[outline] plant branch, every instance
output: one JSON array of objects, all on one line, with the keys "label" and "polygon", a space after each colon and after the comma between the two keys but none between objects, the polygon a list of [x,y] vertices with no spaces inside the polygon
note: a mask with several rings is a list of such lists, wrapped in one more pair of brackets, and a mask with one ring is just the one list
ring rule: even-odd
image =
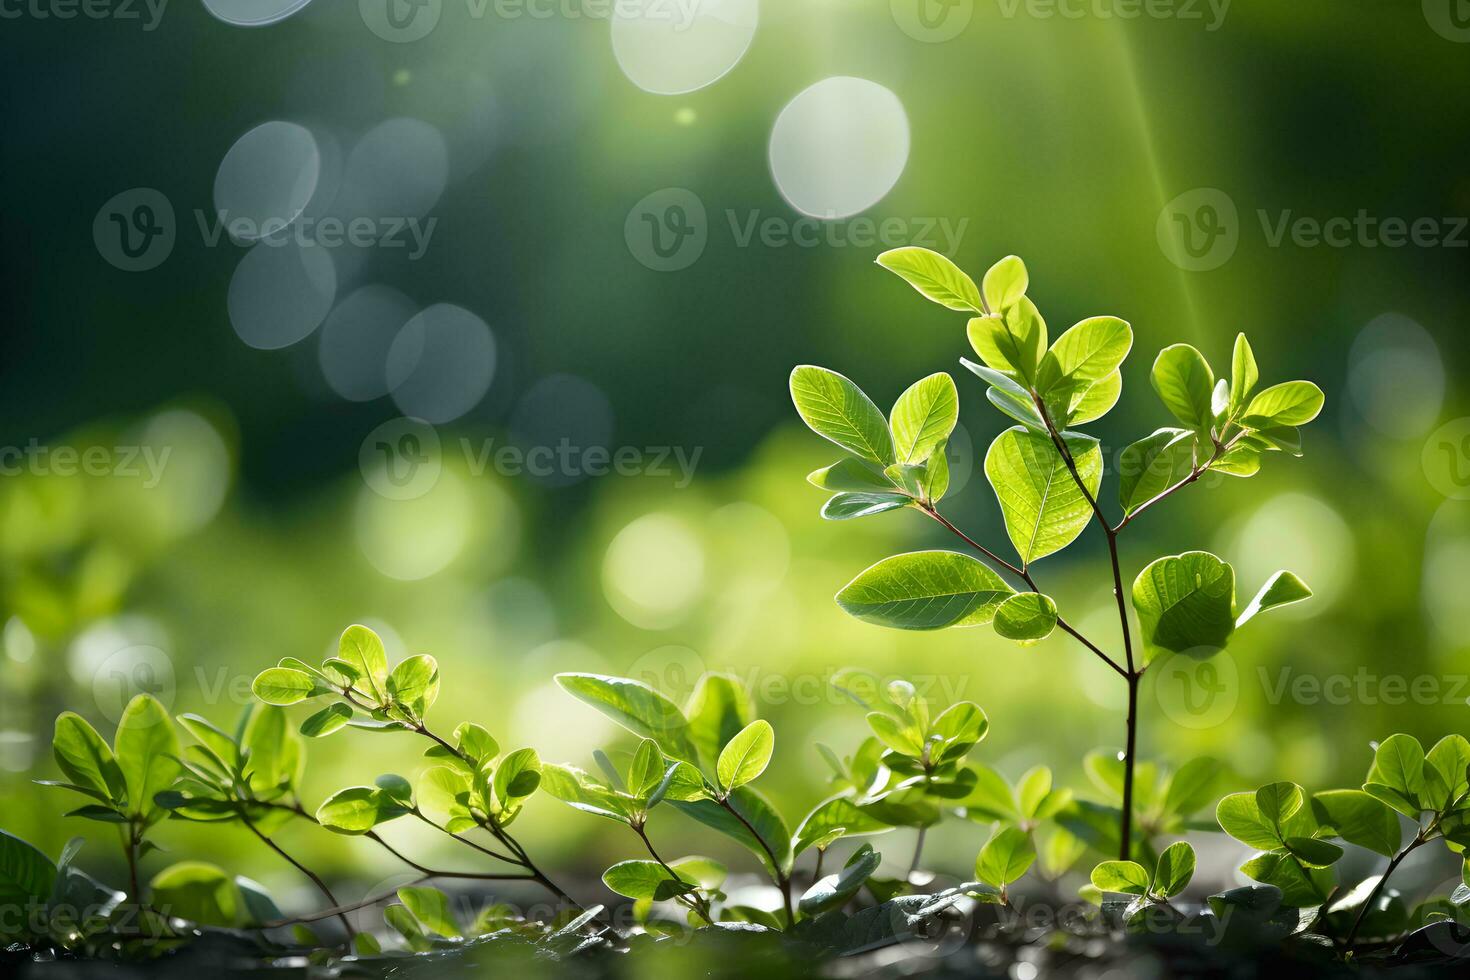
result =
[{"label": "plant branch", "polygon": [[1350,950],[1369,911],[1374,905],[1390,877],[1404,859],[1414,850],[1427,841],[1426,830],[1421,829],[1412,841],[1390,860],[1384,872],[1360,909],[1343,943],[1344,950]]},{"label": "plant branch", "polygon": [[724,797],[717,797],[716,802],[735,817],[760,845],[770,860],[773,881],[780,891],[787,920],[787,929],[791,928],[795,923],[794,908],[792,902],[789,876],[781,868],[781,863],[770,846],[747,819]]},{"label": "plant branch", "polygon": [[907,877],[911,880],[915,874],[919,869],[926,837],[927,827],[919,827],[914,851]]},{"label": "plant branch", "polygon": [[[630,826],[643,842],[648,853],[675,882],[683,880],[664,860],[657,852],[641,824],[630,822]],[[710,925],[714,924],[708,905],[703,896],[695,891],[692,898],[686,894],[675,895],[676,900],[700,916]]]},{"label": "plant branch", "polygon": [[[310,879],[316,887],[334,907],[338,905],[338,901],[323,880],[314,872],[294,858],[267,835],[257,828],[253,822],[241,812],[241,820],[250,831],[278,855]],[[356,936],[356,932],[344,912],[338,916],[344,927],[349,940]]]}]

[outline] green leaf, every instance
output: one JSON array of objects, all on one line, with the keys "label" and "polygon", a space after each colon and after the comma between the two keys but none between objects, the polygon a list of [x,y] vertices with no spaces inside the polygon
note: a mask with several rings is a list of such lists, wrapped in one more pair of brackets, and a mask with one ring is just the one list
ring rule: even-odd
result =
[{"label": "green leaf", "polygon": [[896,492],[876,493],[854,492],[836,494],[826,502],[821,510],[821,515],[824,519],[838,521],[855,519],[884,513],[909,506],[914,502],[912,497]]},{"label": "green leaf", "polygon": [[111,750],[103,739],[87,721],[73,712],[65,711],[58,715],[55,722],[53,741],[53,754],[58,766],[71,782],[111,802],[122,802],[126,794],[125,782]]},{"label": "green leaf", "polygon": [[406,659],[396,666],[387,679],[387,690],[394,701],[407,708],[417,717],[422,717],[424,713],[434,702],[438,695],[440,681],[437,661],[430,655],[416,655]]},{"label": "green leaf", "polygon": [[797,828],[793,846],[796,856],[812,846],[827,847],[833,840],[843,837],[883,833],[893,830],[892,826],[880,820],[844,796],[835,796],[821,802],[811,811]]},{"label": "green leaf", "polygon": [[401,936],[409,949],[415,952],[430,952],[433,948],[433,944],[424,933],[423,928],[413,914],[404,905],[396,904],[385,908],[383,913],[385,922]]},{"label": "green leaf", "polygon": [[1303,425],[1313,420],[1320,412],[1324,404],[1324,394],[1316,384],[1306,381],[1293,381],[1272,386],[1255,395],[1245,409],[1241,424],[1253,428],[1260,428]]},{"label": "green leaf", "polygon": [[1322,827],[1347,841],[1387,858],[1395,857],[1403,840],[1397,817],[1387,805],[1360,789],[1330,789],[1313,796],[1313,808]]},{"label": "green leaf", "polygon": [[698,765],[698,753],[690,736],[689,723],[676,704],[646,684],[635,680],[584,673],[563,673],[556,675],[556,682],[572,696],[595,708],[637,736],[654,739],[667,756]]},{"label": "green leaf", "polygon": [[1016,827],[1004,827],[991,837],[982,849],[977,859],[975,870],[977,879],[996,888],[1003,888],[1022,877],[1035,861],[1036,853],[1030,835]]},{"label": "green leaf", "polygon": [[1203,430],[1212,423],[1212,391],[1215,381],[1213,372],[1202,354],[1192,346],[1185,344],[1176,344],[1161,351],[1152,368],[1151,379],[1153,386],[1166,407],[1178,420],[1191,429]]},{"label": "green leaf", "polygon": [[980,312],[982,308],[980,294],[973,280],[944,255],[931,250],[915,246],[906,246],[882,253],[876,260],[877,264],[899,275],[925,297],[951,310]]},{"label": "green leaf", "polygon": [[176,717],[177,722],[198,741],[203,748],[224,771],[233,771],[239,762],[239,748],[234,738],[201,716],[187,713]]},{"label": "green leaf", "polygon": [[1195,440],[1192,431],[1176,428],[1161,428],[1150,435],[1127,446],[1119,458],[1119,502],[1128,514],[1190,475],[1196,464]]},{"label": "green leaf", "polygon": [[465,722],[457,726],[454,733],[456,747],[473,761],[477,768],[496,757],[500,751],[498,743],[486,728],[476,723]]},{"label": "green leaf", "polygon": [[629,766],[627,780],[628,793],[641,800],[646,800],[662,781],[665,773],[665,769],[663,757],[656,743],[650,739],[642,739]]},{"label": "green leaf", "polygon": [[959,802],[965,810],[967,818],[976,822],[1009,821],[1018,819],[1020,814],[1010,788],[1004,777],[988,766],[977,764],[972,767],[976,775],[976,782],[966,797]]},{"label": "green leaf", "polygon": [[1033,641],[1042,639],[1051,634],[1057,625],[1058,617],[1057,607],[1051,597],[1038,593],[1018,593],[1005,600],[996,610],[993,624],[997,634],[1008,639],[1023,641]]},{"label": "green leaf", "polygon": [[1139,616],[1142,637],[1147,651],[1146,664],[1163,650],[1206,657],[1223,648],[1234,630],[1234,572],[1231,566],[1207,552],[1188,552],[1181,555],[1161,558],[1148,565],[1139,575],[1132,587],[1133,604]]},{"label": "green leaf", "polygon": [[340,638],[338,658],[356,671],[360,682],[365,680],[368,685],[366,689],[378,703],[386,703],[388,698],[387,683],[388,672],[386,651],[380,637],[373,630],[361,625],[352,625],[345,630]]},{"label": "green leaf", "polygon": [[335,792],[321,804],[315,814],[317,820],[324,828],[340,834],[349,835],[365,834],[379,824],[403,815],[408,810],[380,787],[354,786]]},{"label": "green leaf", "polygon": [[439,889],[430,887],[405,887],[397,890],[397,897],[412,914],[426,929],[446,938],[457,938],[464,935],[451,912],[449,896]]},{"label": "green leaf", "polygon": [[1397,792],[1414,804],[1422,803],[1421,795],[1425,787],[1424,774],[1425,752],[1416,738],[1405,734],[1394,734],[1378,745],[1368,777],[1368,782],[1385,785]]},{"label": "green leaf", "polygon": [[548,794],[582,811],[620,822],[626,822],[631,815],[629,803],[607,787],[596,782],[585,772],[574,767],[543,763],[541,786]]},{"label": "green leaf", "polygon": [[353,937],[353,950],[355,955],[361,958],[378,956],[382,954],[382,948],[377,938],[372,933],[360,932]]},{"label": "green leaf", "polygon": [[948,439],[958,420],[959,400],[955,383],[949,375],[941,372],[929,376],[915,383],[898,398],[891,412],[889,420],[897,462],[919,463],[928,459],[932,453]]},{"label": "green leaf", "polygon": [[1460,735],[1454,734],[1443,737],[1426,755],[1426,762],[1439,776],[1438,784],[1442,786],[1442,794],[1431,801],[1435,809],[1443,810],[1452,802],[1458,800],[1470,790],[1470,780],[1467,776],[1467,770],[1470,766],[1470,742]]},{"label": "green leaf", "polygon": [[1233,838],[1260,850],[1272,850],[1282,846],[1281,836],[1272,820],[1263,814],[1255,793],[1246,792],[1226,795],[1217,806],[1216,817],[1222,829]]},{"label": "green leaf", "polygon": [[1130,325],[1117,317],[1098,316],[1080,321],[1061,335],[1041,361],[1037,377],[1037,387],[1045,394],[1060,385],[1068,385],[1083,389],[1116,373],[1132,348],[1133,336]]},{"label": "green leaf", "polygon": [[1317,869],[1329,867],[1341,858],[1344,852],[1340,846],[1319,839],[1295,836],[1284,839],[1286,850],[1307,868]]},{"label": "green leaf", "polygon": [[171,786],[182,770],[179,760],[180,746],[170,717],[162,705],[152,695],[140,694],[132,699],[123,711],[114,740],[117,764],[123,776],[130,812],[147,820],[162,812],[153,801],[155,795]]},{"label": "green leaf", "polygon": [[1188,817],[1216,801],[1216,789],[1225,768],[1217,759],[1202,756],[1186,763],[1170,777],[1164,796],[1163,810],[1165,814]]},{"label": "green leaf", "polygon": [[950,483],[949,461],[945,453],[947,441],[940,443],[925,463],[920,479],[920,498],[930,502],[937,502],[943,499],[948,490]]},{"label": "green leaf", "polygon": [[984,298],[992,311],[1002,312],[1010,308],[1024,297],[1029,286],[1029,274],[1022,260],[1014,255],[1009,255],[995,263],[986,273],[982,281],[982,290]]},{"label": "green leaf", "polygon": [[295,704],[328,692],[313,676],[305,672],[288,668],[275,667],[264,670],[255,677],[252,688],[256,697],[267,704],[282,706]]},{"label": "green leaf", "polygon": [[895,462],[893,440],[886,420],[875,404],[851,381],[838,373],[817,366],[803,365],[794,369],[790,378],[790,392],[797,411],[813,431],[859,457],[886,466]]},{"label": "green leaf", "polygon": [[[1062,456],[1049,437],[1021,426],[1003,431],[992,444],[986,456],[985,471],[1001,506],[1009,536],[1024,565],[1063,549],[1078,537],[1093,515],[1093,509],[1072,476]],[[1079,476],[1095,500],[1102,474],[1102,455],[1097,440],[1077,433],[1065,433],[1063,438],[1074,459]]]},{"label": "green leaf", "polygon": [[988,718],[979,706],[970,701],[962,701],[954,704],[939,714],[929,726],[928,737],[932,740],[937,739],[937,744],[931,745],[931,759],[937,766],[959,760],[988,733]]},{"label": "green leaf", "polygon": [[1035,379],[1038,365],[1047,346],[1047,327],[1039,311],[1029,298],[1023,298],[1002,313],[994,313],[972,318],[967,324],[967,336],[973,349],[989,367],[1001,371],[1011,371],[1029,384]]},{"label": "green leaf", "polygon": [[754,720],[755,712],[753,701],[738,677],[728,673],[707,673],[700,676],[686,706],[690,737],[698,749],[700,757],[713,766],[722,747],[737,733]]},{"label": "green leaf", "polygon": [[1065,424],[1071,426],[1085,424],[1096,420],[1107,414],[1118,402],[1122,389],[1122,376],[1120,370],[1113,373],[1079,391],[1073,393]]},{"label": "green leaf", "polygon": [[1142,896],[1147,894],[1151,878],[1146,868],[1134,861],[1111,860],[1100,863],[1092,870],[1090,878],[1093,886],[1104,892],[1127,894]]},{"label": "green leaf", "polygon": [[322,737],[330,734],[345,726],[353,717],[353,712],[350,706],[342,702],[336,702],[310,716],[300,725],[300,734],[310,737]]},{"label": "green leaf", "polygon": [[11,912],[0,920],[0,939],[29,937],[33,934],[27,909],[48,903],[57,879],[57,870],[48,857],[28,842],[0,829],[0,907]]},{"label": "green leaf", "polygon": [[970,556],[948,551],[924,551],[894,556],[880,561],[858,575],[837,594],[836,601],[848,614],[867,622],[898,629],[931,630],[957,626],[985,625],[992,619],[996,606],[1014,591],[991,569]]},{"label": "green leaf", "polygon": [[1196,854],[1188,843],[1180,841],[1170,845],[1160,856],[1155,872],[1151,888],[1159,897],[1171,898],[1183,892],[1192,878],[1196,867]]},{"label": "green leaf", "polygon": [[1256,806],[1263,819],[1274,828],[1284,833],[1284,825],[1301,810],[1305,803],[1305,793],[1299,785],[1289,782],[1280,781],[1260,786],[1255,794]]},{"label": "green leaf", "polygon": [[1273,608],[1305,600],[1313,595],[1311,589],[1297,576],[1289,571],[1281,570],[1273,574],[1241,613],[1236,621],[1236,628],[1240,627],[1260,613]]},{"label": "green leaf", "polygon": [[194,861],[175,863],[159,873],[150,881],[150,904],[162,912],[200,924],[227,928],[239,925],[242,905],[238,887],[231,876],[215,865]]},{"label": "green leaf", "polygon": [[683,879],[694,882],[701,888],[708,890],[720,889],[728,878],[728,867],[721,862],[704,856],[692,855],[679,858],[669,862],[669,866]]},{"label": "green leaf", "polygon": [[[784,821],[772,805],[754,787],[742,786],[732,792],[725,802],[745,818],[743,822],[718,803],[709,799],[681,801],[670,798],[670,805],[703,824],[738,841],[759,859],[772,872],[789,873],[794,858],[790,833]],[[776,856],[776,866],[772,865],[766,847]],[[758,838],[747,829],[746,822],[754,828]]]},{"label": "green leaf", "polygon": [[757,719],[736,735],[724,747],[719,756],[716,768],[717,784],[726,792],[753,781],[764,772],[770,761],[774,748],[774,733],[770,723]]},{"label": "green leaf", "polygon": [[883,474],[883,469],[868,461],[847,457],[829,466],[813,471],[807,478],[808,482],[821,489],[837,492],[893,492],[893,483]]},{"label": "green leaf", "polygon": [[303,762],[302,746],[299,738],[290,730],[286,713],[283,709],[273,706],[265,706],[251,713],[242,736],[242,753],[247,759],[246,770],[250,775],[251,789],[264,798],[270,799],[273,790],[282,790],[293,785]]},{"label": "green leaf", "polygon": [[922,754],[923,748],[922,734],[914,724],[901,721],[884,712],[874,711],[865,716],[868,724],[878,738],[889,748],[898,753],[916,758]]},{"label": "green leaf", "polygon": [[1229,392],[1229,411],[1233,415],[1238,413],[1253,390],[1259,379],[1258,367],[1251,347],[1244,333],[1239,333],[1236,339],[1232,359],[1232,373]]},{"label": "green leaf", "polygon": [[668,900],[695,890],[697,883],[692,877],[687,880],[680,876],[671,875],[663,866],[652,860],[628,860],[613,865],[603,873],[602,880],[607,887],[617,894],[637,900]]},{"label": "green leaf", "polygon": [[881,855],[868,844],[864,844],[853,853],[839,873],[826,876],[815,882],[800,898],[799,909],[804,915],[815,915],[844,906],[878,869],[881,863]]},{"label": "green leaf", "polygon": [[541,763],[537,752],[530,748],[524,748],[508,754],[495,770],[494,779],[495,797],[503,808],[507,808],[534,794],[541,782]]}]

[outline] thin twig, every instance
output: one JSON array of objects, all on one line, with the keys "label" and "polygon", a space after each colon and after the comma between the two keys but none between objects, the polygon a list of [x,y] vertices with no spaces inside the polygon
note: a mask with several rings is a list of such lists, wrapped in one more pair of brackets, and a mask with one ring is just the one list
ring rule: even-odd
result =
[{"label": "thin twig", "polygon": [[770,860],[773,880],[780,891],[787,920],[787,929],[795,924],[795,918],[788,875],[782,870],[781,863],[770,846],[743,814],[732,805],[727,798],[719,797],[716,802],[735,817],[755,839],[760,845]]}]

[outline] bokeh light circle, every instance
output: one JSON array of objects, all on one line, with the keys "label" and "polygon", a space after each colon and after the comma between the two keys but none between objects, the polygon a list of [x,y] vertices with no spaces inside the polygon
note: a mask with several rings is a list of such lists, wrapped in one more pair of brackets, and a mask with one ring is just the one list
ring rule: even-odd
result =
[{"label": "bokeh light circle", "polygon": [[436,424],[452,421],[474,408],[489,388],[496,363],[495,341],[488,326],[476,315],[453,304],[434,304],[407,321],[390,346],[387,362],[387,380],[395,402],[403,413]]},{"label": "bokeh light circle", "polygon": [[398,290],[382,284],[371,284],[359,288],[341,301],[333,310],[322,327],[319,350],[319,360],[326,382],[336,394],[351,401],[368,401],[388,394],[386,362],[394,340],[418,309],[411,299]]},{"label": "bokeh light circle", "polygon": [[281,21],[305,8],[312,0],[203,0],[204,7],[218,19],[235,26],[252,27],[269,25]]},{"label": "bokeh light circle", "polygon": [[1421,437],[1433,427],[1441,411],[1446,385],[1445,370],[1438,346],[1430,334],[1417,322],[1402,314],[1386,313],[1376,318],[1360,331],[1349,352],[1348,388],[1356,408],[1371,426],[1383,434],[1406,439]]},{"label": "bokeh light circle", "polygon": [[321,174],[322,157],[312,131],[294,123],[271,120],[243,134],[225,155],[217,171],[213,189],[213,198],[217,215],[227,231],[237,240],[250,241],[280,232],[299,217],[313,197]]},{"label": "bokeh light circle", "polygon": [[805,214],[826,219],[846,218],[873,206],[890,191],[904,171],[909,156],[910,132],[907,114],[895,93],[872,81],[840,75],[819,82],[799,93],[780,113],[772,131],[769,150],[771,171],[778,190],[791,206]]},{"label": "bokeh light circle", "polygon": [[654,94],[669,95],[688,93],[709,86],[733,69],[750,48],[759,20],[758,0],[699,0],[694,4],[672,3],[667,0],[624,0],[614,6],[611,29],[613,53],[622,71],[638,88]]},{"label": "bokeh light circle", "polygon": [[635,519],[618,532],[610,544],[604,557],[602,573],[604,594],[615,611],[632,624],[647,629],[665,628],[676,624],[687,614],[703,590],[705,577],[705,555],[703,546],[696,534],[684,521],[671,514],[653,513]]},{"label": "bokeh light circle", "polygon": [[314,245],[300,245],[294,242],[280,244],[268,239],[252,247],[239,263],[229,285],[227,303],[230,321],[236,332],[245,343],[253,348],[267,350],[287,347],[309,336],[329,313],[336,297],[337,279],[332,258],[327,249]]},{"label": "bokeh light circle", "polygon": [[1237,589],[1242,608],[1275,570],[1289,569],[1300,576],[1313,590],[1313,600],[1273,610],[1272,617],[1312,617],[1325,611],[1344,593],[1355,577],[1356,547],[1352,531],[1338,512],[1320,498],[1301,492],[1287,492],[1267,500],[1248,517],[1221,553],[1229,556],[1236,570]]}]

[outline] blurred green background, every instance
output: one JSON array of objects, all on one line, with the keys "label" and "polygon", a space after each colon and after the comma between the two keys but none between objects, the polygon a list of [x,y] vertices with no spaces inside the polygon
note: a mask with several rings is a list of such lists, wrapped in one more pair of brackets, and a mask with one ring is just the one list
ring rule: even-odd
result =
[{"label": "blurred green background", "polygon": [[[980,631],[901,635],[848,620],[830,596],[866,565],[896,551],[949,545],[938,528],[904,512],[842,525],[823,523],[806,472],[835,458],[792,412],[785,381],[794,363],[816,362],[848,374],[885,406],[918,376],[949,369],[960,383],[964,429],[947,514],[977,539],[1004,546],[999,511],[974,459],[1005,424],[962,370],[964,318],[927,303],[871,262],[883,246],[850,242],[854,221],[896,219],[909,241],[929,227],[964,228],[952,255],[975,276],[1006,253],[1022,254],[1053,335],[1082,316],[1111,313],[1131,321],[1137,337],[1120,406],[1093,428],[1111,453],[1167,421],[1146,376],[1160,346],[1191,341],[1221,368],[1237,330],[1250,334],[1266,383],[1309,377],[1329,394],[1300,462],[1275,456],[1256,479],[1203,481],[1123,536],[1128,579],[1156,555],[1206,547],[1234,564],[1247,595],[1276,567],[1296,570],[1318,598],[1253,625],[1221,659],[1206,708],[1152,674],[1144,683],[1143,755],[1175,763],[1205,751],[1230,761],[1242,783],[1285,775],[1316,789],[1359,782],[1374,738],[1402,729],[1427,741],[1466,727],[1470,445],[1466,386],[1470,191],[1470,49],[1431,3],[1235,0],[1221,22],[1172,17],[1047,16],[1000,0],[958,4],[948,39],[925,38],[901,0],[763,2],[750,46],[724,76],[687,94],[656,95],[633,81],[661,49],[633,46],[620,67],[606,19],[559,1],[552,17],[509,16],[446,0],[429,35],[399,44],[369,31],[356,3],[319,0],[280,23],[248,29],[216,19],[196,0],[172,0],[152,31],[122,19],[8,19],[0,36],[4,126],[2,447],[101,447],[111,471],[67,476],[60,464],[13,466],[0,481],[0,804],[4,825],[52,853],[77,832],[110,841],[109,828],[58,818],[70,802],[29,782],[50,775],[51,718],[70,707],[109,732],[127,695],[143,690],[226,723],[241,710],[252,674],[283,656],[322,657],[349,622],[373,624],[396,654],[432,652],[444,668],[438,727],[474,718],[502,739],[578,765],[620,736],[549,680],[558,669],[632,673],[682,695],[699,669],[731,669],[749,680],[779,736],[770,787],[792,825],[824,794],[816,738],[847,749],[862,735],[862,715],[823,686],[846,665],[917,679],[935,701],[977,700],[993,725],[977,757],[1012,775],[1044,762],[1082,789],[1081,754],[1122,740],[1122,685],[1062,634],[1025,649]],[[260,173],[221,164],[244,133],[274,119],[309,129],[320,154],[319,195],[365,132],[396,117],[421,120],[448,167],[424,214],[438,219],[423,257],[374,248],[336,253],[334,301],[369,283],[395,287],[417,308],[452,302],[481,318],[495,344],[487,392],[438,428],[440,474],[427,493],[400,501],[373,481],[374,430],[413,409],[403,398],[344,399],[323,376],[322,328],[279,350],[244,343],[231,292],[269,318],[294,312],[231,284],[249,243],[206,242],[194,214],[214,210],[219,185]],[[770,218],[789,229],[802,217],[770,163],[775,119],[807,87],[832,76],[862,77],[895,95],[908,125],[908,154],[880,128],[863,155],[807,153],[806,189],[873,184],[884,160],[902,165],[895,184],[813,246],[742,240],[737,228]],[[162,192],[176,213],[176,244],[158,268],[130,273],[111,263],[92,235],[94,219],[114,195],[140,186]],[[1102,541],[1095,529],[1036,571],[1071,620],[1110,648],[1118,644]],[[537,799],[519,825],[531,851],[592,872],[634,848],[553,800]],[[705,210],[703,252],[684,269],[658,272],[637,240],[639,202],[669,187],[689,190]],[[481,467],[462,447],[559,445],[640,450],[643,473],[538,477]],[[415,744],[349,733],[313,744],[308,799],[417,763]],[[1169,202],[1203,187],[1230,201],[1231,254],[1190,272],[1157,233]],[[1369,233],[1336,245],[1273,239],[1279,221],[1359,215],[1434,220],[1435,242],[1391,245]],[[167,826],[162,843],[289,889],[299,883],[246,835]],[[339,875],[382,876],[394,865],[350,840],[291,830]],[[984,833],[955,825],[937,837],[936,862],[967,869]],[[691,31],[696,75],[742,30],[724,22]],[[665,852],[724,847],[671,815]],[[407,151],[392,179],[433,185],[432,166]],[[691,481],[655,459],[661,446],[698,460]],[[124,466],[124,447],[151,449],[162,475]],[[1352,679],[1304,696],[1288,686],[1298,677]],[[89,850],[105,871],[112,846]]]}]

